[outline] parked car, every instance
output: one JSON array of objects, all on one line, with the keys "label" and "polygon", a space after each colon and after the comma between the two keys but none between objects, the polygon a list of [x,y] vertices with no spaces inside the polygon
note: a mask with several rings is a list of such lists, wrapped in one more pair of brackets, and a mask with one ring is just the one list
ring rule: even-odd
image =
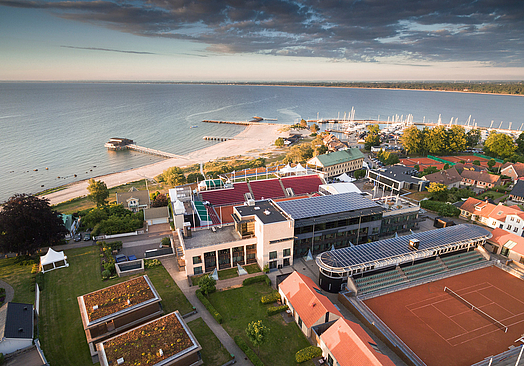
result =
[{"label": "parked car", "polygon": [[81,241],[82,240],[82,236],[81,233],[79,233],[74,236],[74,241],[77,242]]},{"label": "parked car", "polygon": [[86,233],[84,236],[84,241],[88,241],[91,240],[91,236],[90,233]]},{"label": "parked car", "polygon": [[128,259],[126,255],[120,254],[115,256],[115,261],[118,263],[128,261]]}]

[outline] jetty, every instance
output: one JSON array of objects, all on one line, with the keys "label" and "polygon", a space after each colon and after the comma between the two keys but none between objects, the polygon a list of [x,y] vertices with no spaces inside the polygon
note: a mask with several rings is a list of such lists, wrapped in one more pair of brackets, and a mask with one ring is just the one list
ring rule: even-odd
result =
[{"label": "jetty", "polygon": [[104,146],[109,150],[114,151],[127,150],[131,150],[143,153],[159,156],[166,158],[176,158],[187,159],[187,157],[162,151],[141,146],[135,144],[133,140],[125,138],[111,138]]},{"label": "jetty", "polygon": [[226,137],[208,136],[204,136],[203,138],[204,140],[215,141],[225,141],[232,140],[235,139],[230,137]]},{"label": "jetty", "polygon": [[273,124],[255,121],[231,121],[211,120],[204,120],[201,122],[209,123],[226,124],[241,125],[245,126],[254,125],[271,125]]}]

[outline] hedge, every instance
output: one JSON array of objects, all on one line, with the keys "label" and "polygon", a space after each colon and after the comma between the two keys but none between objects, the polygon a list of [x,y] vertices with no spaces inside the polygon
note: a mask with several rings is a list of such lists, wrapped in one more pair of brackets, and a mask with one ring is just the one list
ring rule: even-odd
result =
[{"label": "hedge", "polygon": [[295,356],[297,362],[300,363],[307,361],[314,358],[322,356],[322,350],[320,347],[310,346],[305,348],[298,351]]},{"label": "hedge", "polygon": [[275,291],[270,294],[262,296],[261,299],[261,303],[266,304],[274,303],[275,302],[281,299],[280,293],[277,291]]},{"label": "hedge", "polygon": [[216,310],[206,297],[202,294],[201,289],[197,290],[196,289],[196,293],[197,297],[206,308],[220,325],[223,321],[223,318],[220,313]]},{"label": "hedge", "polygon": [[252,362],[254,366],[264,366],[264,364],[260,359],[256,353],[245,343],[244,339],[239,336],[235,336],[234,339],[235,342],[239,347],[246,355],[250,360]]},{"label": "hedge", "polygon": [[242,284],[243,284],[243,286],[249,285],[254,283],[265,282],[270,286],[271,286],[271,281],[267,275],[258,275],[260,276],[251,277],[244,280]]},{"label": "hedge", "polygon": [[283,305],[279,306],[269,307],[267,310],[267,315],[270,316],[277,314],[283,311],[288,309],[288,305]]}]

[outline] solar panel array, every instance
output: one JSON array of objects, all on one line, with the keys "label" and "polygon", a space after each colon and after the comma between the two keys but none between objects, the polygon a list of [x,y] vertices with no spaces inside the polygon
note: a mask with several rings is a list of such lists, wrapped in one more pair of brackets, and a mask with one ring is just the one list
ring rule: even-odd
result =
[{"label": "solar panel array", "polygon": [[409,243],[410,239],[416,239],[420,240],[420,245],[418,251],[430,249],[435,249],[446,245],[468,240],[475,240],[490,237],[490,232],[479,226],[468,224],[463,224],[454,226],[417,233],[395,238],[387,239],[369,243],[334,250],[325,252],[320,255],[320,262],[324,264],[327,270],[331,269],[340,268],[340,269],[369,262],[382,260],[393,257],[413,252],[409,247]]},{"label": "solar panel array", "polygon": [[355,192],[349,192],[347,193],[307,198],[298,200],[286,201],[276,203],[280,206],[282,210],[289,214],[294,220],[339,213],[349,211],[354,211],[372,208],[381,208],[379,205]]}]

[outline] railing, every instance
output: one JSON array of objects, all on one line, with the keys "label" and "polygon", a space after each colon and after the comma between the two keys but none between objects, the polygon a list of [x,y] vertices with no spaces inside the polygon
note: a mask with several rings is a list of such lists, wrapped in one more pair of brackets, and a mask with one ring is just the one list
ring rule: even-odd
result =
[{"label": "railing", "polygon": [[342,294],[369,323],[375,327],[380,332],[384,335],[392,345],[400,349],[410,360],[415,366],[427,366],[400,338],[377,316],[373,312],[367,305],[358,298],[351,298],[342,293]]},{"label": "railing", "polygon": [[[509,358],[515,356],[521,352],[524,345],[520,345],[522,346],[512,348],[506,351],[494,356],[489,357],[470,366],[491,366],[496,364],[496,362],[507,360]],[[507,365],[511,365],[514,363],[512,362]]]}]

